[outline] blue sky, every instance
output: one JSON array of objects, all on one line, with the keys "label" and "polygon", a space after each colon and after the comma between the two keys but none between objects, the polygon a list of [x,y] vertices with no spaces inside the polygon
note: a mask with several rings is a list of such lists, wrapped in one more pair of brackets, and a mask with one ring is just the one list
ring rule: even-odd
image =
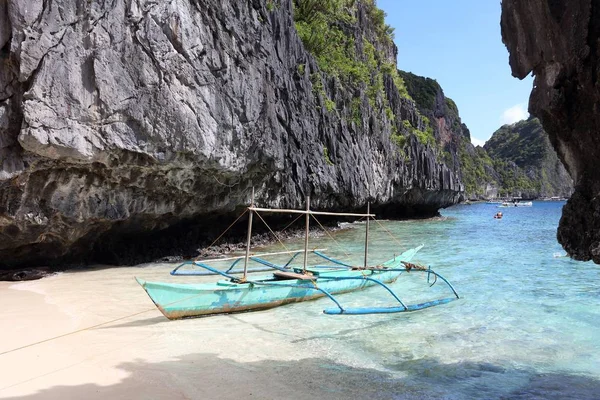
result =
[{"label": "blue sky", "polygon": [[483,144],[502,124],[515,122],[528,116],[527,109],[528,100],[532,85],[532,78],[528,77],[522,81],[512,77],[508,61],[508,52],[501,40],[500,25],[500,0],[378,0],[377,5],[387,13],[386,22],[395,28],[395,42],[398,47],[398,68],[419,75],[436,79],[443,89],[446,96],[452,98],[457,104],[462,121],[469,127],[473,144]]}]

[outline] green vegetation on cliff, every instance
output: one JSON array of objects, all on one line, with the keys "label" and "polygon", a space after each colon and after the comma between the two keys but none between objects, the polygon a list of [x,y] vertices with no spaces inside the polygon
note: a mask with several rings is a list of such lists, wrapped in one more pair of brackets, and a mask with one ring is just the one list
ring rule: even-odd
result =
[{"label": "green vegetation on cliff", "polygon": [[493,161],[482,147],[475,147],[466,140],[461,140],[458,153],[459,155],[462,179],[465,186],[465,190],[469,197],[485,196],[485,183],[496,183],[490,171],[493,169]]},{"label": "green vegetation on cliff", "polygon": [[[324,89],[323,78],[334,78],[341,88],[354,93],[358,90],[365,95],[371,108],[382,115],[390,126],[392,141],[400,147],[407,143],[405,136],[411,134],[417,137],[419,142],[433,145],[435,141],[429,120],[418,115],[410,120],[399,121],[391,106],[384,82],[386,76],[390,78],[401,97],[410,99],[405,83],[396,67],[395,55],[396,51],[393,41],[393,29],[385,23],[385,12],[378,8],[374,0],[293,0],[294,18],[296,30],[305,47],[313,55],[320,71],[311,73],[311,80],[315,94],[321,97],[327,111],[331,112],[337,109],[334,99],[330,98]],[[359,97],[354,97],[350,105],[349,120],[359,126],[363,124],[362,105]],[[367,19],[367,24],[359,23],[358,17]]]},{"label": "green vegetation on cliff", "polygon": [[419,129],[411,124],[409,120],[404,120],[403,125],[406,131],[414,135],[420,143],[424,144],[428,144],[432,146],[436,144],[433,128],[431,127],[431,123],[429,118],[423,116],[422,121],[425,127],[424,130]]},{"label": "green vegetation on cliff", "polygon": [[409,93],[421,111],[426,112],[434,109],[435,105],[435,99],[441,88],[437,82],[433,79],[416,75],[409,72],[400,71],[400,75],[403,79],[407,87]]},{"label": "green vegetation on cliff", "polygon": [[[443,91],[441,87],[436,80],[429,78],[419,76],[409,72],[399,71],[399,74],[405,83],[408,92],[417,105],[420,113],[427,117],[427,136],[435,141],[435,133],[430,121],[432,119],[442,115],[451,121],[451,125],[450,130],[457,134],[462,135],[462,131],[457,107],[453,100],[444,96]],[[438,97],[445,100],[442,104],[435,104]]]},{"label": "green vegetation on cliff", "polygon": [[540,168],[547,151],[546,142],[548,141],[547,136],[537,118],[531,118],[527,120],[523,120],[511,125],[505,125],[498,129],[485,144],[484,148],[492,158],[507,161],[511,161],[522,168],[529,166],[539,166]]},{"label": "green vegetation on cliff", "polygon": [[305,47],[315,58],[321,70],[332,77],[337,77],[343,84],[356,87],[363,83],[368,86],[370,100],[377,94],[383,91],[383,73],[389,74],[394,80],[396,87],[403,96],[407,96],[406,88],[402,79],[398,74],[393,60],[387,60],[382,52],[376,49],[376,43],[372,43],[364,37],[360,42],[356,42],[355,27],[357,15],[357,4],[363,3],[377,36],[377,40],[384,45],[393,45],[393,28],[384,23],[385,13],[377,8],[373,0],[294,0],[294,17],[296,29]]},{"label": "green vegetation on cliff", "polygon": [[540,196],[568,196],[572,190],[572,181],[556,154],[550,143],[547,135],[537,118],[530,118],[511,125],[505,125],[498,129],[486,143],[483,147],[494,161],[494,167],[501,178],[501,192],[510,194],[517,192],[525,192],[529,197]]},{"label": "green vegetation on cliff", "polygon": [[467,194],[480,192],[481,183],[487,178],[492,162],[485,153],[474,148],[470,142],[470,135],[468,129],[462,124],[455,101],[445,96],[441,87],[436,80],[419,76],[409,72],[400,71],[401,76],[405,82],[409,93],[416,103],[421,114],[425,115],[429,126],[428,136],[433,137],[440,148],[446,165],[460,175]]},{"label": "green vegetation on cliff", "polygon": [[[445,97],[442,89],[438,82],[434,79],[419,76],[409,72],[399,70],[399,74],[405,83],[407,90],[423,114],[427,114],[436,111],[441,111],[450,118],[458,118],[458,109],[455,103],[452,99]],[[445,100],[440,104],[436,104],[437,98]]]}]

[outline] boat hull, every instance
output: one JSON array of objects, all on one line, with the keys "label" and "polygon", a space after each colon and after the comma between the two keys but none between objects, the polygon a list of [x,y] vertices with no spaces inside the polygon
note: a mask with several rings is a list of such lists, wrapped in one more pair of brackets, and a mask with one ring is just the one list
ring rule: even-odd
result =
[{"label": "boat hull", "polygon": [[[234,313],[267,309],[291,303],[313,300],[325,296],[323,292],[316,289],[326,290],[329,294],[337,294],[359,290],[377,284],[372,281],[362,278],[367,277],[386,283],[395,281],[401,273],[397,271],[373,270],[360,271],[344,270],[335,270],[324,272],[319,272],[320,276],[314,281],[301,279],[283,280],[274,280],[269,277],[258,278],[249,283],[235,283],[227,281],[221,281],[211,284],[175,284],[137,280],[161,312],[169,319],[176,319],[226,313]],[[341,280],[331,279],[335,277],[346,278]],[[358,279],[346,279],[354,277]]]}]

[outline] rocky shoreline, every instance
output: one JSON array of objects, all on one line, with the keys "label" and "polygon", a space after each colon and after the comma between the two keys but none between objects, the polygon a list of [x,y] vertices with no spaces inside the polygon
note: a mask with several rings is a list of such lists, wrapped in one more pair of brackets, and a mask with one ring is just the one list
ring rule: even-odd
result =
[{"label": "rocky shoreline", "polygon": [[[206,241],[202,243],[194,249],[186,252],[182,252],[156,258],[147,262],[154,263],[175,263],[193,259],[217,258],[232,253],[245,252],[246,246],[246,238],[237,231],[232,235],[225,236],[211,247],[212,242]],[[41,279],[58,272],[84,268],[77,264],[67,264],[52,267],[46,266],[5,270],[0,270],[0,281],[25,281]],[[252,248],[260,248],[277,244],[278,240],[268,231],[264,232],[260,231],[252,235],[251,242]],[[285,241],[304,238],[305,232],[304,227],[291,227],[285,230],[273,230],[280,240]],[[352,229],[350,223],[342,227],[340,223],[327,222],[323,225],[332,233],[347,229]],[[312,226],[309,232],[309,238],[318,238],[326,236],[325,232],[318,227]],[[134,261],[127,265],[135,265]]]}]

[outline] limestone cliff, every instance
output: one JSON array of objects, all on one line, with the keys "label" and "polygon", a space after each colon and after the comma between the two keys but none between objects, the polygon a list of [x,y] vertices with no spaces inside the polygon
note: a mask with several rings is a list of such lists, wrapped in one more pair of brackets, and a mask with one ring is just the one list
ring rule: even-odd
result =
[{"label": "limestone cliff", "polygon": [[334,23],[349,38],[344,49],[368,67],[351,83],[325,70],[297,35],[292,0],[176,0],[165,2],[138,0],[91,1],[65,0],[43,1],[8,0],[0,3],[0,264],[2,268],[73,261],[135,262],[197,244],[202,235],[224,228],[249,200],[251,186],[257,189],[257,202],[262,206],[302,207],[305,195],[311,195],[313,207],[340,210],[360,209],[370,200],[375,211],[386,216],[428,216],[460,200],[462,183],[438,158],[436,147],[418,136],[429,126],[410,99],[403,95],[395,71],[396,48],[378,28],[383,17],[371,0],[343,2],[349,18]]},{"label": "limestone cliff", "polygon": [[600,4],[593,0],[567,0],[561,1],[539,0],[503,0],[502,5],[502,37],[510,53],[510,64],[514,76],[521,79],[531,73],[535,76],[534,87],[531,94],[529,105],[530,113],[539,118],[548,134],[551,142],[575,182],[575,191],[564,208],[557,237],[569,255],[578,260],[591,260],[600,264],[600,180],[600,142],[597,137],[600,124],[600,92],[598,88],[598,76],[600,61]]},{"label": "limestone cliff", "polygon": [[460,177],[465,186],[466,198],[473,199],[496,197],[500,189],[500,179],[493,167],[492,161],[483,148],[474,146],[471,142],[470,132],[467,126],[461,121],[456,103],[450,98],[446,97],[440,85],[434,79],[423,77],[407,72],[402,72],[401,75],[406,83],[408,92],[416,102],[420,112],[431,120],[437,142],[440,147],[446,165]]}]

